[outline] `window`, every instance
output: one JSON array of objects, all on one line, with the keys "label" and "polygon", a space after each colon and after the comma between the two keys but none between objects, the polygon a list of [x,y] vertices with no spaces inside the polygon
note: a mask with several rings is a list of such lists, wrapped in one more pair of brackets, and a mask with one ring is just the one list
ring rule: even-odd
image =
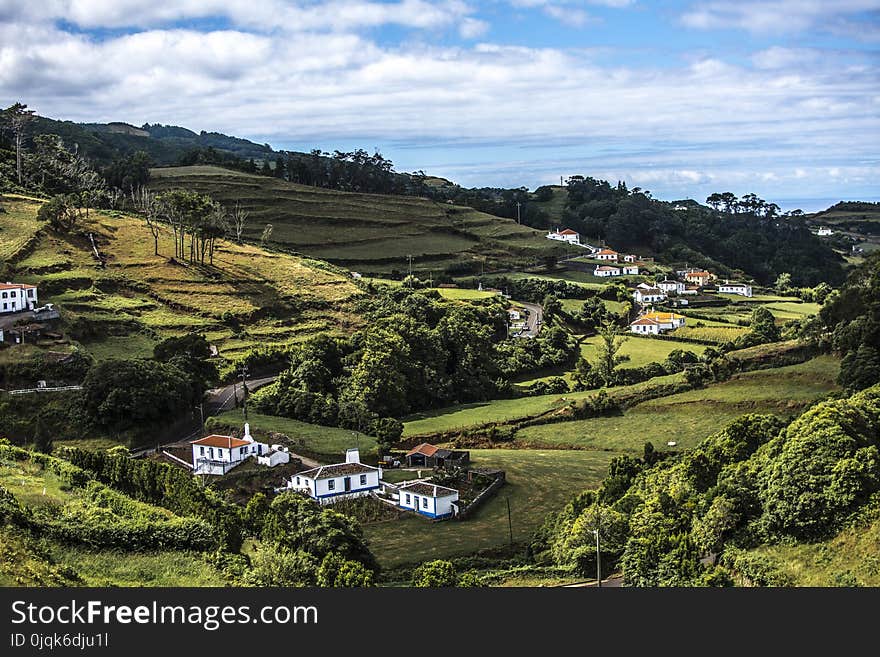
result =
[{"label": "window", "polygon": [[360,475],[360,485],[366,485],[367,483],[367,477],[365,474],[361,474],[363,475]]},{"label": "window", "polygon": [[4,302],[3,305],[3,309],[6,310],[8,306],[8,304]]},{"label": "window", "polygon": [[410,494],[405,494],[405,503],[407,504],[411,504],[411,498]]},{"label": "window", "polygon": [[241,447],[240,450],[240,456],[244,456],[247,452],[247,447]]},{"label": "window", "polygon": [[297,486],[301,485],[300,482],[300,477],[296,477],[296,484]]},{"label": "window", "polygon": [[12,298],[14,298],[18,295],[16,295],[16,291],[12,291],[10,294],[11,299]]},{"label": "window", "polygon": [[8,297],[8,296],[7,292],[3,292],[2,294],[2,298],[4,298],[4,299]]},{"label": "window", "polygon": [[331,491],[335,490],[336,481],[333,479],[329,480],[328,481],[328,490],[332,490]]},{"label": "window", "polygon": [[205,452],[205,450],[204,446],[200,446],[200,455],[203,456],[204,456]]},{"label": "window", "polygon": [[33,298],[34,294],[34,290],[32,289],[28,289],[27,294],[27,295],[29,298]]},{"label": "window", "polygon": [[427,508],[428,506],[428,498],[422,498],[422,508]]}]

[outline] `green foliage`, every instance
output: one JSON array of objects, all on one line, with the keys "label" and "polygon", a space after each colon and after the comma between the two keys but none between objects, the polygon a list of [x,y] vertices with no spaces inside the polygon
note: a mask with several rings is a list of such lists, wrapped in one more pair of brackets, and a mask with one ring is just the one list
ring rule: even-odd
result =
[{"label": "green foliage", "polygon": [[363,564],[357,561],[347,560],[336,553],[329,553],[323,559],[317,571],[316,580],[317,585],[322,587],[343,588],[361,588],[374,586],[374,572],[365,568]]},{"label": "green foliage", "polygon": [[251,556],[251,566],[244,574],[243,579],[245,584],[251,586],[272,586],[291,587],[314,586],[316,582],[315,573],[319,564],[318,560],[312,554],[302,551],[296,551],[284,546],[261,544],[256,548]]},{"label": "green foliage", "polygon": [[848,390],[853,391],[862,390],[880,381],[880,350],[862,343],[858,348],[848,353],[842,360],[838,383]]},{"label": "green foliage", "polygon": [[443,588],[456,587],[458,583],[458,576],[455,567],[451,562],[444,560],[434,560],[422,564],[413,571],[411,584],[415,587],[424,588]]}]

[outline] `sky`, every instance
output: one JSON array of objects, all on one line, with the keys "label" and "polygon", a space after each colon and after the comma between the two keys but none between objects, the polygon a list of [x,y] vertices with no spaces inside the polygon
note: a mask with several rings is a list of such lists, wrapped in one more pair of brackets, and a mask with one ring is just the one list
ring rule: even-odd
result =
[{"label": "sky", "polygon": [[538,187],[577,173],[640,187],[660,199],[704,198],[712,192],[754,193],[785,208],[820,209],[837,200],[880,200],[880,0],[435,0],[177,0],[0,0],[0,105],[23,101],[43,116],[88,122],[164,123],[240,136],[284,150],[378,148],[401,171],[423,170],[468,186]]}]

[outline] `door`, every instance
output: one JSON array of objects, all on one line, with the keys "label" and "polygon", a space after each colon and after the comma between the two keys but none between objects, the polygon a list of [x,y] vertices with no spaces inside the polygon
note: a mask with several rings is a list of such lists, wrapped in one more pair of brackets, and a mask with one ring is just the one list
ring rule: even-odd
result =
[{"label": "door", "polygon": [[345,477],[344,480],[344,490],[346,491],[350,491],[351,489],[351,478],[349,477]]}]

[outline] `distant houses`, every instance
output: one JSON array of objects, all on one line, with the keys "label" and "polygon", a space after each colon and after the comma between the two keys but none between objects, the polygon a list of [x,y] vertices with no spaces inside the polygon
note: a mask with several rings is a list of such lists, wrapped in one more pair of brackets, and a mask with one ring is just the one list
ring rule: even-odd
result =
[{"label": "distant houses", "polygon": [[36,309],[38,301],[37,287],[34,285],[7,282],[5,283],[0,283],[0,313],[11,313]]},{"label": "distant houses", "polygon": [[656,303],[664,301],[667,297],[667,294],[662,290],[658,288],[653,288],[649,287],[645,288],[637,287],[633,294],[635,301],[639,303]]},{"label": "distant houses", "polygon": [[617,252],[610,249],[601,249],[592,255],[596,260],[607,261],[611,261],[616,262],[618,259],[620,254]]},{"label": "distant houses", "polygon": [[463,467],[469,463],[469,451],[442,449],[428,443],[422,443],[409,451],[405,457],[407,466],[412,467]]},{"label": "distant houses", "polygon": [[817,230],[816,235],[819,236],[829,236],[833,235],[833,231],[831,228],[825,227],[821,227]]},{"label": "distant houses", "polygon": [[752,286],[744,283],[730,283],[726,281],[724,283],[718,285],[718,292],[721,293],[732,294],[747,297],[753,297],[753,291]]},{"label": "distant houses", "polygon": [[637,275],[639,271],[638,267],[634,265],[617,266],[603,265],[597,265],[593,273],[594,276],[599,277],[614,277],[624,275]]},{"label": "distant houses", "polygon": [[686,273],[684,277],[686,281],[702,287],[708,285],[712,277],[711,272],[698,270],[696,271],[690,271]]},{"label": "distant houses", "polygon": [[342,499],[366,496],[381,486],[381,469],[360,463],[359,449],[353,448],[346,451],[346,460],[342,463],[320,466],[291,476],[286,488],[304,493],[321,504],[330,504]]},{"label": "distant houses", "polygon": [[667,294],[675,293],[676,294],[682,294],[685,290],[685,284],[680,281],[666,279],[657,283],[656,287]]}]

